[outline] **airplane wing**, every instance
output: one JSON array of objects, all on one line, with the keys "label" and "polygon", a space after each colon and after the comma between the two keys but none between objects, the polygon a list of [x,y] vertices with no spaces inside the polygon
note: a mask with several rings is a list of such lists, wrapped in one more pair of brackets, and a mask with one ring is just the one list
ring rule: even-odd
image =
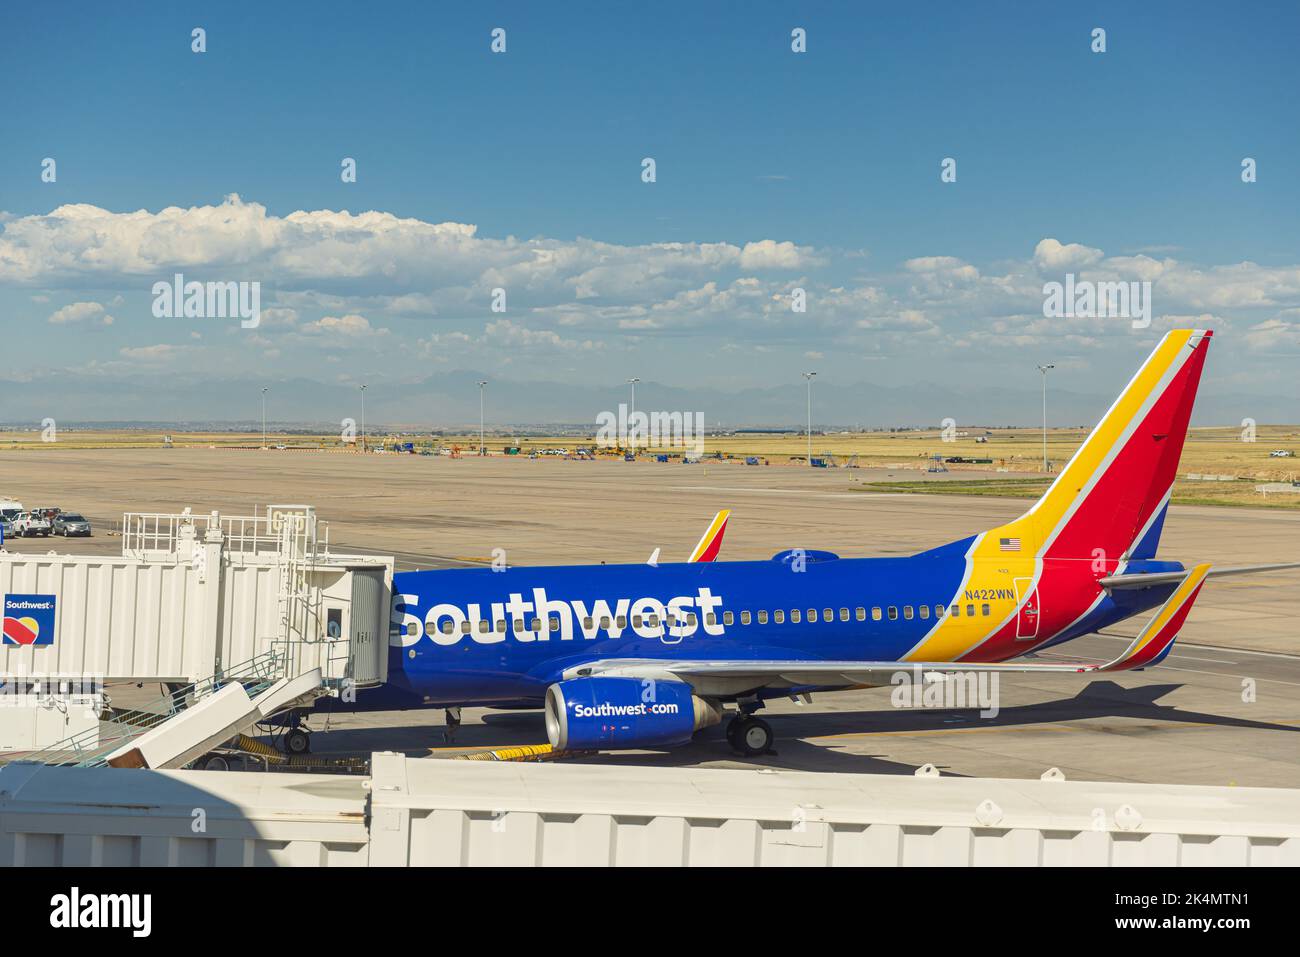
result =
[{"label": "airplane wing", "polygon": [[717,513],[697,545],[688,559],[688,563],[705,562],[711,562],[715,560],[720,550],[729,516],[730,510],[724,509]]},{"label": "airplane wing", "polygon": [[1191,609],[1211,568],[1209,563],[1198,565],[1183,575],[1182,582],[1122,654],[1107,663],[969,662],[790,660],[608,660],[586,664],[567,671],[565,677],[592,675],[639,677],[686,681],[702,694],[730,694],[759,688],[876,686],[890,683],[890,675],[914,669],[927,674],[986,672],[1019,673],[1096,673],[1139,669],[1159,663],[1168,654]]},{"label": "airplane wing", "polygon": [[[1108,589],[1132,589],[1179,582],[1183,580],[1189,573],[1185,571],[1176,572],[1146,573],[1110,576],[1099,579],[1098,583]],[[1268,564],[1211,569],[1207,577],[1218,577],[1234,575],[1249,574],[1300,568],[1300,562],[1294,563]]]}]

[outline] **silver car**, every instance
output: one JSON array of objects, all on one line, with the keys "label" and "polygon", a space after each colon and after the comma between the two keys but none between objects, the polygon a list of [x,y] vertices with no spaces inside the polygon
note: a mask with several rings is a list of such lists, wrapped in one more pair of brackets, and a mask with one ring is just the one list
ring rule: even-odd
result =
[{"label": "silver car", "polygon": [[78,513],[61,513],[53,520],[53,530],[54,534],[70,537],[88,537],[92,535],[92,528],[90,522]]}]

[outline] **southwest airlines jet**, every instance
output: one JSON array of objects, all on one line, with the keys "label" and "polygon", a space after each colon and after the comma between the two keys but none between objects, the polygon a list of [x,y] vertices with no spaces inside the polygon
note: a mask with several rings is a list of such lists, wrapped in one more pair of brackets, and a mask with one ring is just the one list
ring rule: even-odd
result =
[{"label": "southwest airlines jet", "polygon": [[[1041,499],[1024,515],[1000,527],[904,558],[842,558],[825,551],[786,549],[766,561],[716,562],[726,513],[722,513],[687,563],[429,570],[395,574],[389,685],[361,695],[362,707],[445,707],[453,724],[462,706],[543,707],[550,744],[557,750],[660,748],[683,744],[699,729],[728,720],[727,741],[742,754],[762,754],[772,745],[771,728],[755,715],[769,698],[882,685],[901,669],[943,674],[978,671],[1090,673],[1142,669],[1166,658],[1208,576],[1293,567],[1284,565],[1222,569],[1157,560],[1155,556],[1211,334],[1208,330],[1175,330],[1167,334]],[[1108,663],[1039,663],[1014,660],[1152,611],[1132,645]]]}]

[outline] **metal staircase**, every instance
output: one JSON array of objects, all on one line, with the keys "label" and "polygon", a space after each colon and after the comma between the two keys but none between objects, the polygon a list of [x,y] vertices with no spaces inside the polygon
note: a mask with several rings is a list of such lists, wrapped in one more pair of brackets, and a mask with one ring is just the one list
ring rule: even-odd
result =
[{"label": "metal staircase", "polygon": [[68,738],[40,751],[23,756],[19,761],[57,766],[101,767],[106,765],[108,756],[130,742],[151,731],[232,683],[240,683],[250,698],[255,698],[284,676],[284,655],[279,652],[266,652],[250,660],[231,667],[218,674],[178,689],[140,708],[115,712],[110,707],[102,717],[99,726]]}]

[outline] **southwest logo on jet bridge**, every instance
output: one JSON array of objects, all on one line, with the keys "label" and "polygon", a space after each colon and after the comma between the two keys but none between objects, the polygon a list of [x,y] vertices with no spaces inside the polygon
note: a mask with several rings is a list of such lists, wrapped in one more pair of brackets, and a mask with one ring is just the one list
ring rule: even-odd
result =
[{"label": "southwest logo on jet bridge", "polygon": [[0,641],[2,645],[50,645],[54,644],[56,606],[57,596],[34,594],[6,594],[3,605],[3,637]]},{"label": "southwest logo on jet bridge", "polygon": [[[394,627],[390,644],[402,647],[413,645],[426,635],[439,646],[454,646],[467,637],[478,644],[500,644],[510,638],[523,643],[552,640],[569,641],[575,638],[575,621],[582,638],[594,640],[603,634],[615,640],[628,631],[640,638],[682,639],[691,636],[701,627],[707,635],[720,636],[726,632],[718,611],[724,600],[703,586],[693,595],[673,597],[666,603],[651,597],[592,601],[551,599],[544,588],[532,588],[529,601],[522,592],[511,592],[507,601],[489,603],[486,611],[481,603],[456,604],[438,603],[431,606],[422,619],[406,610],[420,605],[419,595],[394,594],[391,620]],[[508,623],[505,633],[495,630],[498,620]],[[559,623],[556,633],[549,626],[552,618]],[[480,629],[481,620],[489,623],[486,632]],[[533,630],[533,619],[537,619],[542,627]]]}]

